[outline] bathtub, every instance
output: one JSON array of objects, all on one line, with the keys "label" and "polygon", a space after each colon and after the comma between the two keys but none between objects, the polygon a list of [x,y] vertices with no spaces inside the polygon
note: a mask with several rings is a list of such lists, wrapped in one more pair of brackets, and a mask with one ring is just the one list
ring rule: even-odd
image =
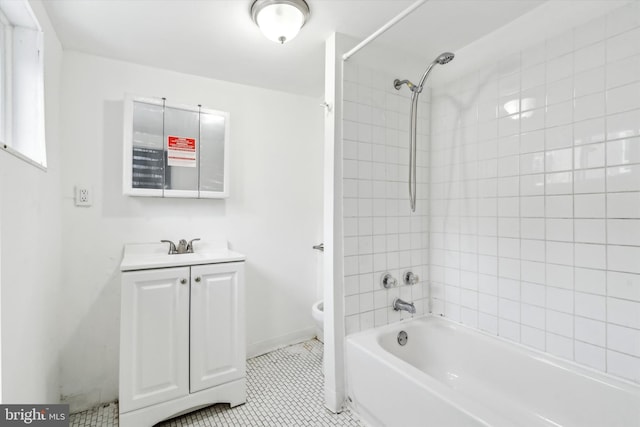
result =
[{"label": "bathtub", "polygon": [[[426,316],[347,336],[346,353],[348,394],[352,406],[370,426],[409,427],[431,426],[438,427],[487,426],[502,427],[526,426],[601,427],[640,427],[640,387],[636,385],[471,329],[439,317]],[[406,331],[408,338],[406,346],[399,346],[397,336],[400,331]]]}]

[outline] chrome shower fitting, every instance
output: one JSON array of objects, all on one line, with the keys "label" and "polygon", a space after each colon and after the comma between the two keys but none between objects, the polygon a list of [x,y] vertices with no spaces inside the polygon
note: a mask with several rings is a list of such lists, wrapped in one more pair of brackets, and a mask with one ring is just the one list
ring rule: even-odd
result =
[{"label": "chrome shower fitting", "polygon": [[395,79],[394,82],[394,89],[399,90],[403,84],[406,84],[408,88],[412,91],[420,91],[423,89],[418,87],[408,80],[403,80]]},{"label": "chrome shower fitting", "polygon": [[391,274],[390,273],[386,273],[381,276],[380,282],[383,288],[388,289],[392,287],[394,287],[398,285],[397,279],[393,278]]},{"label": "chrome shower fitting", "polygon": [[394,89],[399,90],[404,83],[412,92],[411,98],[410,123],[410,131],[409,164],[409,178],[408,182],[410,198],[410,203],[411,211],[415,213],[416,201],[416,187],[417,183],[416,172],[416,157],[417,145],[416,141],[417,133],[417,116],[418,98],[423,89],[424,84],[432,68],[437,64],[443,65],[448,63],[456,56],[450,52],[444,52],[437,57],[426,69],[417,86],[408,80],[404,80],[394,79]]},{"label": "chrome shower fitting", "polygon": [[414,303],[410,303],[403,300],[399,298],[395,298],[392,303],[392,308],[396,311],[406,311],[412,314],[416,314],[416,311]]}]

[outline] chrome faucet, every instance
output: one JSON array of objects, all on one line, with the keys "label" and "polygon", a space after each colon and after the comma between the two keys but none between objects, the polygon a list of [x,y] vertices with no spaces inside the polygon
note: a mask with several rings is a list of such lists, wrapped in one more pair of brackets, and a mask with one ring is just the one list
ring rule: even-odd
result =
[{"label": "chrome faucet", "polygon": [[179,242],[177,249],[177,253],[180,254],[188,253],[187,252],[187,242],[185,239],[181,239]]},{"label": "chrome faucet", "polygon": [[168,254],[174,254],[178,253],[176,247],[176,246],[172,241],[168,240],[161,240],[162,243],[169,243],[169,249]]},{"label": "chrome faucet", "polygon": [[188,253],[193,253],[194,251],[194,249],[193,242],[202,240],[200,238],[196,238],[189,241],[186,247],[187,254]]},{"label": "chrome faucet", "polygon": [[412,314],[416,314],[416,311],[415,307],[413,303],[409,303],[399,298],[395,298],[392,303],[392,306],[395,311],[406,311]]},{"label": "chrome faucet", "polygon": [[180,240],[177,247],[172,241],[168,240],[161,240],[162,243],[169,243],[169,249],[168,254],[178,254],[193,253],[194,249],[193,242],[201,240],[199,237],[188,242],[184,239]]}]

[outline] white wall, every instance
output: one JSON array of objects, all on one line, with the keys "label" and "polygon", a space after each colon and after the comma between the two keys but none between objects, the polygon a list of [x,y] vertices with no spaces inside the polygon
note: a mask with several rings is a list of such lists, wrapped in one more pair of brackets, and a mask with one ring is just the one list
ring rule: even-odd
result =
[{"label": "white wall", "polygon": [[[120,279],[119,267],[124,243],[185,238],[228,238],[234,250],[247,254],[246,285],[248,355],[259,353],[275,346],[313,336],[311,305],[317,298],[317,252],[310,248],[322,239],[322,134],[323,112],[316,99],[119,62],[75,52],[65,52],[63,69],[62,132],[62,151],[63,274],[65,307],[62,315],[66,333],[62,345],[62,397],[76,410],[117,398]],[[122,166],[123,100],[125,93],[166,98],[177,103],[197,104],[231,113],[231,192],[228,200],[210,200],[135,198],[122,196]],[[90,208],[75,208],[73,202],[73,187],[78,184],[93,187],[95,204]]]},{"label": "white wall", "polygon": [[[613,4],[551,2],[457,53],[457,70],[464,69],[466,75],[434,88],[432,121],[431,240],[432,311],[471,326],[635,382],[640,382],[640,192],[640,4],[635,0],[630,5],[608,12]],[[514,33],[525,43],[508,52],[495,42],[510,42]],[[541,22],[549,24],[547,37],[539,31]],[[594,19],[580,24],[574,20],[590,16]],[[602,7],[599,16],[593,17],[597,7]]]},{"label": "white wall", "polygon": [[62,49],[40,1],[31,2],[45,34],[45,87],[46,135],[48,168],[45,172],[5,152],[0,152],[0,195],[1,275],[2,399],[3,403],[47,402],[56,403],[59,399],[59,364],[58,355],[60,331],[63,325],[59,317],[61,284],[60,181],[60,147],[58,135],[59,89]]}]

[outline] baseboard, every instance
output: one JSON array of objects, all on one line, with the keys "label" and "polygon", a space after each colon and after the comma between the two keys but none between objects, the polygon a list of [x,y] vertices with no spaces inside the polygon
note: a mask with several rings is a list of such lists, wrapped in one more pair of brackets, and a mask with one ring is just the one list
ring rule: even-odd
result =
[{"label": "baseboard", "polygon": [[248,344],[247,349],[247,358],[251,358],[265,354],[278,349],[309,340],[316,336],[316,332],[314,327],[296,331],[291,333],[261,341],[254,343]]},{"label": "baseboard", "polygon": [[83,394],[67,395],[61,396],[60,403],[65,404],[69,404],[69,410],[70,414],[86,411],[110,404],[116,402],[118,397],[117,394],[109,393],[102,393],[98,390],[94,390]]}]

